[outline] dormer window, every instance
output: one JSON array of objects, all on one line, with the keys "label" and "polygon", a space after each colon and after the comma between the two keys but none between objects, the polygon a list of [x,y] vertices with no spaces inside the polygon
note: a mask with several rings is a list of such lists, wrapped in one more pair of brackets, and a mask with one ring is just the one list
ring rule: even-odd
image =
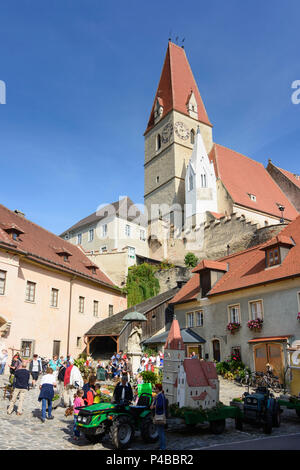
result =
[{"label": "dormer window", "polygon": [[280,254],[279,247],[275,247],[277,248],[270,248],[270,249],[266,251],[266,266],[268,267],[280,264]]},{"label": "dormer window", "polygon": [[265,251],[265,258],[266,268],[276,266],[282,264],[284,260],[288,254],[290,250],[296,243],[289,237],[283,235],[279,235],[272,239],[268,244],[261,248],[262,251]]},{"label": "dormer window", "polygon": [[19,241],[19,235],[24,234],[24,230],[23,232],[19,227],[14,224],[8,224],[4,226],[3,225],[3,230],[9,235],[10,235],[13,240],[15,241]]},{"label": "dormer window", "polygon": [[64,262],[69,262],[69,257],[73,255],[66,249],[64,248],[58,248],[60,249],[55,249],[57,254],[61,257],[62,257]]},{"label": "dormer window", "polygon": [[195,119],[198,119],[198,108],[196,99],[193,90],[192,92],[192,89],[187,102],[187,110],[190,116]]},{"label": "dormer window", "polygon": [[90,270],[92,274],[96,274],[96,270],[99,268],[93,264],[88,264],[87,263],[86,268]]},{"label": "dormer window", "polygon": [[256,196],[254,194],[248,193],[249,197],[252,201],[256,202]]}]

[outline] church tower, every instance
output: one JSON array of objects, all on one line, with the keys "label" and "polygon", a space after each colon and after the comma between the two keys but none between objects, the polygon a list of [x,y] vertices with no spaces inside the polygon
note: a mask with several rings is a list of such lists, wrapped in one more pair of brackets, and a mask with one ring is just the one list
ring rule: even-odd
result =
[{"label": "church tower", "polygon": [[[145,139],[145,187],[144,202],[148,212],[148,220],[157,218],[170,212],[170,210],[164,209],[163,205],[171,208],[171,213],[181,212],[181,225],[183,222],[183,215],[185,200],[185,182],[186,168],[190,159],[195,141],[198,126],[199,126],[207,154],[211,149],[213,144],[212,139],[212,126],[210,122],[184,50],[182,47],[169,42],[159,83],[155,96],[147,128],[144,135]],[[161,214],[157,213],[157,206],[161,205]]]}]

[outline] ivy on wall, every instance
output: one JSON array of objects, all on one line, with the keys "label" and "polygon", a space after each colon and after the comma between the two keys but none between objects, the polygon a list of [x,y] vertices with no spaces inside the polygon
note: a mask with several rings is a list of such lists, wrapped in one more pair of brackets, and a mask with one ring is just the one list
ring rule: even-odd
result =
[{"label": "ivy on wall", "polygon": [[155,277],[155,273],[159,267],[151,265],[147,263],[145,263],[135,266],[129,267],[126,285],[124,291],[127,295],[128,308],[144,301],[159,294],[160,288],[159,280]]}]

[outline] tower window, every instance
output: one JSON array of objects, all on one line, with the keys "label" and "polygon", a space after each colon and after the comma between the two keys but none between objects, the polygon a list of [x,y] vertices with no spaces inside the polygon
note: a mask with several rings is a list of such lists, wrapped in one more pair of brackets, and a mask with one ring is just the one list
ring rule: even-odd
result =
[{"label": "tower window", "polygon": [[206,174],[202,174],[201,177],[201,186],[202,188],[206,188],[207,187],[207,183]]},{"label": "tower window", "polygon": [[156,179],[156,183],[159,183],[159,176],[157,176]]},{"label": "tower window", "polygon": [[161,138],[160,134],[158,134],[156,140],[156,150],[159,150],[161,147]]},{"label": "tower window", "polygon": [[190,140],[191,144],[194,144],[195,142],[195,132],[193,128],[190,133]]}]

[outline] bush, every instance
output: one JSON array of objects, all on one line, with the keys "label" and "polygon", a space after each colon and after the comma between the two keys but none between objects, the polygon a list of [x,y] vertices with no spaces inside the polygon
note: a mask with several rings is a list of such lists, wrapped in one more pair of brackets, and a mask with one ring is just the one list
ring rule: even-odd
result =
[{"label": "bush", "polygon": [[144,371],[143,373],[142,371],[140,375],[142,376],[144,384],[145,383],[151,383],[153,387],[156,383],[160,382],[159,381],[159,378],[154,372],[150,371]]},{"label": "bush", "polygon": [[192,268],[197,266],[198,262],[198,258],[193,253],[189,252],[190,253],[187,253],[184,259],[184,260],[186,267],[192,267]]}]

